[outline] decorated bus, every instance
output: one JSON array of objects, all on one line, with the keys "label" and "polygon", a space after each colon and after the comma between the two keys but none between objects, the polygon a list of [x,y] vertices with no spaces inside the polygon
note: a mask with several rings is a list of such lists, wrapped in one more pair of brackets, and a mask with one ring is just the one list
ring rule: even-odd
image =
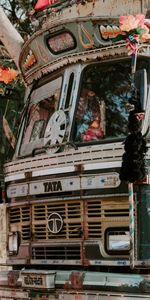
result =
[{"label": "decorated bus", "polygon": [[6,299],[59,300],[150,299],[150,152],[149,148],[150,138],[150,25],[149,14],[150,2],[146,0],[120,0],[66,1],[55,1],[38,1],[30,15],[35,31],[24,44],[20,54],[19,65],[26,87],[25,102],[12,161],[5,163],[7,254],[6,264],[12,268],[8,271],[1,272],[0,281],[0,297]]}]

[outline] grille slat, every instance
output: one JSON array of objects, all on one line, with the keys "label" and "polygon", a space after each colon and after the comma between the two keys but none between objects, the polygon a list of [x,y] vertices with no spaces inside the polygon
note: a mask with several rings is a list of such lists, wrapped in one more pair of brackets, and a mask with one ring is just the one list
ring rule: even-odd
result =
[{"label": "grille slat", "polygon": [[11,207],[9,211],[9,221],[11,226],[10,227],[13,225],[17,227],[19,232],[20,232],[21,241],[29,241],[31,237],[31,226],[30,222],[31,218],[30,207],[24,206],[17,208],[15,207]]},{"label": "grille slat", "polygon": [[[72,239],[79,238],[78,228],[82,228],[82,223],[83,213],[82,202],[77,201],[75,202],[67,202],[53,203],[43,204],[43,208],[42,205],[35,205],[33,208],[33,216],[32,220],[33,224],[33,228],[34,236],[38,239],[43,239],[50,240],[55,239],[53,240],[64,239]],[[55,235],[50,232],[48,228],[48,217],[55,212],[56,212],[62,217],[63,221],[63,226],[61,231]],[[41,215],[40,211],[46,211],[46,215],[44,219]],[[42,226],[42,234],[40,233],[40,229]],[[44,228],[45,230],[45,235],[44,232]]]},{"label": "grille slat", "polygon": [[36,260],[43,259],[48,259],[53,260],[57,259],[66,260],[80,260],[80,245],[76,246],[77,245],[72,246],[64,245],[65,246],[45,247],[32,247],[32,259]]}]

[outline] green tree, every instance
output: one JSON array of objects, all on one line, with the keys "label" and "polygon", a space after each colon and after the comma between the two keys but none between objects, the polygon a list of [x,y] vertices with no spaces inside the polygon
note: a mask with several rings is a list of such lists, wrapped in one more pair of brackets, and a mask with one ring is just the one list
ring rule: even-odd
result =
[{"label": "green tree", "polygon": [[[12,157],[13,151],[3,132],[2,117],[5,116],[8,122],[11,129],[15,135],[17,134],[18,124],[19,124],[21,112],[23,108],[23,103],[25,88],[22,80],[20,74],[16,79],[8,84],[4,83],[5,82],[0,81],[0,137],[1,142],[0,145],[0,177],[2,178],[4,162]],[[32,34],[32,28],[29,15],[30,10],[34,7],[34,1],[18,0],[1,0],[1,5],[9,19],[14,26],[24,39],[28,35]],[[0,41],[0,66],[16,69],[16,67],[12,59],[3,45]]]},{"label": "green tree", "polygon": [[1,0],[1,5],[3,8],[9,19],[23,37],[27,35],[27,34],[31,34],[32,30],[32,28],[29,15],[30,10],[33,8],[34,4],[35,1],[29,0],[28,1],[24,0]]}]

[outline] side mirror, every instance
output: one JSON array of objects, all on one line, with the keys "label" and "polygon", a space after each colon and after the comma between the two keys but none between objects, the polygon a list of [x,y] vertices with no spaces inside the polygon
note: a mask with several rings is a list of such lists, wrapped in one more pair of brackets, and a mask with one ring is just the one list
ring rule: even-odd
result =
[{"label": "side mirror", "polygon": [[147,78],[147,74],[146,69],[141,69],[143,70],[136,71],[134,75],[134,80],[135,86],[140,96],[140,101],[142,110],[145,111],[145,117],[143,121],[142,128],[142,135],[146,135],[149,127],[150,113],[150,86],[148,90]]},{"label": "side mirror", "polygon": [[142,110],[144,110],[145,112],[147,101],[147,74],[146,69],[141,69],[143,70],[136,71],[134,75],[134,80],[135,86],[137,90],[139,95],[140,95],[140,101]]}]

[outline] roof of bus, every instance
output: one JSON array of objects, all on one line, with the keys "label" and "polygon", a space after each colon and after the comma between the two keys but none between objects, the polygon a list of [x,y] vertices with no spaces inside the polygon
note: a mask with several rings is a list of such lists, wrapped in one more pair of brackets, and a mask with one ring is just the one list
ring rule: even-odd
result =
[{"label": "roof of bus", "polygon": [[57,70],[65,65],[82,61],[107,58],[111,56],[127,55],[127,52],[124,46],[119,43],[114,43],[116,37],[119,33],[119,16],[133,14],[147,13],[149,8],[146,0],[125,0],[95,0],[85,1],[75,0],[69,1],[56,0],[44,2],[42,3],[52,3],[38,10],[33,10],[31,14],[32,21],[35,31],[31,38],[30,36],[23,47],[20,57],[20,67],[25,81],[29,84],[35,79],[39,78],[43,75]]}]

